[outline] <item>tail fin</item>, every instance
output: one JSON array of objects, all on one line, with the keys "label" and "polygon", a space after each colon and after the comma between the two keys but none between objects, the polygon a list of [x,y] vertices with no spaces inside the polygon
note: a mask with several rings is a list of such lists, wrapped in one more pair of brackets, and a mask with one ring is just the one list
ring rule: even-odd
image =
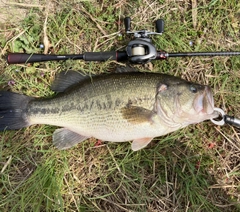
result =
[{"label": "tail fin", "polygon": [[28,122],[26,112],[27,106],[29,102],[32,98],[24,95],[6,91],[0,91],[0,131],[6,130],[19,129],[30,125]]}]

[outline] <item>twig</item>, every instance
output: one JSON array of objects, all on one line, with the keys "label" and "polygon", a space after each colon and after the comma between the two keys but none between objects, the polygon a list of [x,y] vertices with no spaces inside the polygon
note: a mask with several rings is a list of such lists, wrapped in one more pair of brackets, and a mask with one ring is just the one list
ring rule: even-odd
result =
[{"label": "twig", "polygon": [[34,7],[41,8],[45,8],[45,6],[34,4],[29,4],[21,3],[9,2],[4,3],[7,5],[19,6],[22,7],[30,7],[30,8]]},{"label": "twig", "polygon": [[193,27],[196,28],[197,24],[197,0],[192,0],[192,15]]},{"label": "twig", "polygon": [[12,159],[12,156],[10,155],[8,160],[7,161],[4,165],[1,171],[1,175],[2,174],[10,163]]},{"label": "twig", "polygon": [[43,37],[44,50],[44,54],[47,54],[50,46],[50,44],[47,34],[47,23],[49,11],[49,7],[50,3],[49,2],[46,8],[46,15],[43,27],[44,39]]},{"label": "twig", "polygon": [[229,143],[233,146],[239,151],[240,151],[240,148],[235,144],[230,140],[232,139],[229,139],[225,134],[224,136],[224,132],[223,134],[216,126],[215,128],[224,138],[228,140]]},{"label": "twig", "polygon": [[101,31],[103,35],[107,36],[107,34],[97,22],[95,18],[89,13],[85,10],[83,6],[81,6],[81,11],[88,15],[91,20],[96,24],[97,28]]}]

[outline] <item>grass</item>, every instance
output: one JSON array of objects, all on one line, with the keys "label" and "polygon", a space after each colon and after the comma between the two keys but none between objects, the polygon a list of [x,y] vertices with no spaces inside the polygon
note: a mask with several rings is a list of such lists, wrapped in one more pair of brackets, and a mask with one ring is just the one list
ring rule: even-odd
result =
[{"label": "grass", "polygon": [[[218,127],[209,122],[204,122],[156,139],[146,148],[137,152],[131,152],[129,143],[105,143],[96,147],[96,139],[91,139],[67,151],[58,151],[51,145],[51,136],[55,128],[50,126],[34,126],[21,130],[0,133],[0,211],[146,211],[150,212],[161,211],[240,211],[240,171],[239,167],[240,147],[239,130],[230,126]],[[239,51],[239,30],[240,4],[235,1],[214,0],[210,1],[197,1],[197,11],[191,7],[193,2],[153,0],[123,1],[63,1],[46,3],[36,2],[31,4],[24,2],[10,5],[14,15],[20,8],[23,19],[15,15],[1,23],[0,38],[2,56],[9,51],[43,53],[44,49],[38,48],[44,37],[44,23],[46,19],[46,34],[50,43],[48,52],[59,54],[123,49],[131,39],[125,35],[120,39],[117,32],[123,32],[123,24],[119,24],[119,20],[126,16],[132,16],[132,30],[145,29],[154,30],[154,21],[159,18],[165,19],[165,33],[161,36],[154,36],[153,41],[157,48],[172,52],[197,51]],[[213,88],[216,106],[224,109],[228,114],[240,117],[239,73],[240,61],[239,57],[199,57],[195,58],[172,58],[166,61],[155,61],[150,65],[137,67],[157,72],[166,73],[201,83],[208,84]],[[113,70],[117,62],[100,63],[80,61],[51,62],[22,65],[7,65],[3,57],[0,64],[0,88],[10,90],[32,96],[50,96],[54,93],[49,88],[56,72],[71,69],[83,71],[88,74],[98,74]],[[2,10],[7,17],[8,10]],[[193,45],[188,45],[191,40]]]}]

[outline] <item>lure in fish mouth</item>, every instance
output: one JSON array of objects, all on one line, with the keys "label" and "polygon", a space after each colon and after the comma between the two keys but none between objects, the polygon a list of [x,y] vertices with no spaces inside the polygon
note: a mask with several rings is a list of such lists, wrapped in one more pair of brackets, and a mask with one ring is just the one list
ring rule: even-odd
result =
[{"label": "lure in fish mouth", "polygon": [[119,142],[132,141],[132,149],[135,151],[143,148],[149,144],[154,137],[161,136],[187,126],[187,125],[204,121],[218,116],[214,110],[214,105],[213,96],[211,90],[208,86],[201,85],[186,81],[177,77],[156,73],[142,73],[138,72],[116,73],[95,76],[91,78],[81,75],[79,72],[71,71],[60,73],[53,84],[52,89],[60,94],[50,98],[36,98],[5,91],[0,91],[0,130],[12,130],[21,128],[36,124],[44,124],[60,126],[53,134],[53,144],[59,149],[67,149],[91,137],[106,141]]}]

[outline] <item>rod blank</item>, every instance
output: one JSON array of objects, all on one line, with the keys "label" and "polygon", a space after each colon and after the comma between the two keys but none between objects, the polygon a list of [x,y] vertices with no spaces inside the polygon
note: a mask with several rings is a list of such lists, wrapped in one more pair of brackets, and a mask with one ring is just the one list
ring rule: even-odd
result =
[{"label": "rod blank", "polygon": [[240,55],[240,52],[228,52],[224,51],[226,52],[191,52],[175,53],[168,53],[168,57],[185,57],[200,56],[233,56]]}]

